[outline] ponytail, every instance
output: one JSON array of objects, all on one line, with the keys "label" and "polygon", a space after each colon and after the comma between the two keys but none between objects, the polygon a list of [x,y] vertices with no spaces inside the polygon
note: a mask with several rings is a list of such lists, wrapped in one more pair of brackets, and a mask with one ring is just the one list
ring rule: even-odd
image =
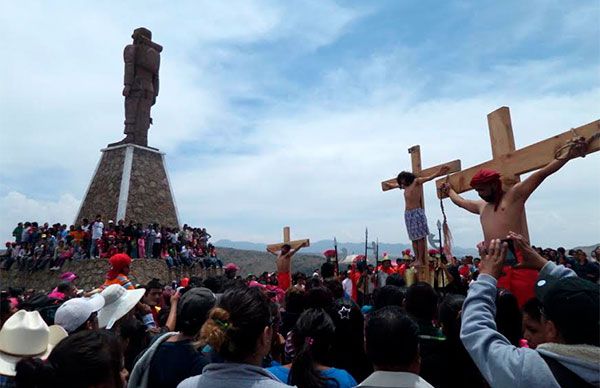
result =
[{"label": "ponytail", "polygon": [[310,387],[323,388],[327,387],[331,381],[339,385],[335,379],[327,378],[322,376],[320,371],[316,368],[316,364],[328,366],[328,359],[331,352],[335,329],[333,322],[327,313],[321,309],[308,309],[300,316],[292,333],[292,340],[296,353],[289,373],[288,384],[297,386],[300,388],[306,388]]},{"label": "ponytail", "polygon": [[17,363],[15,368],[16,372],[15,380],[17,388],[25,387],[28,388],[37,388],[54,387],[58,386],[56,379],[56,371],[52,364],[44,361],[38,358],[26,358],[21,360]]},{"label": "ponytail", "polygon": [[230,315],[227,311],[219,307],[215,307],[210,312],[208,318],[202,327],[200,333],[201,340],[202,340],[212,347],[217,353],[221,353],[225,349],[229,348],[229,343],[227,335],[227,331],[232,327],[229,321]]}]

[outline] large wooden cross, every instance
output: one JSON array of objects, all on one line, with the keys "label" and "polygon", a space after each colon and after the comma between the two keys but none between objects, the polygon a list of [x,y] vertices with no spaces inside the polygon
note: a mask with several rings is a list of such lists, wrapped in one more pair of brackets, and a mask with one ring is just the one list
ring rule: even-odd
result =
[{"label": "large wooden cross", "polygon": [[[502,107],[487,115],[492,151],[492,159],[488,161],[450,175],[449,182],[456,193],[460,193],[471,190],[470,181],[475,174],[482,168],[494,169],[500,172],[505,191],[520,180],[519,175],[536,170],[546,165],[555,159],[555,153],[562,147],[576,136],[581,136],[587,139],[593,138],[586,148],[586,155],[600,150],[600,119],[520,149],[516,150],[509,109],[508,107]],[[436,180],[439,198],[445,197],[439,189],[447,179],[443,178]],[[523,222],[525,235],[527,234],[527,224],[525,218]]]},{"label": "large wooden cross", "polygon": [[[450,168],[449,173],[457,172],[461,170],[461,164],[460,160],[454,160],[450,162],[431,167],[424,170],[422,168],[420,145],[416,145],[409,148],[408,151],[411,156],[412,173],[417,177],[428,176],[437,172],[443,166],[447,166]],[[399,188],[396,178],[392,178],[385,181],[381,182],[382,190],[386,191]],[[428,264],[421,268],[425,272],[419,275],[420,280],[424,280],[429,282],[430,277]],[[421,208],[425,209],[424,205],[423,184],[419,189],[420,202]],[[427,252],[427,239],[425,239],[425,252]]]},{"label": "large wooden cross", "polygon": [[290,241],[290,228],[291,227],[287,226],[283,228],[283,243],[270,244],[267,246],[267,250],[274,253],[280,251],[283,245],[287,244],[291,246],[294,250],[300,247],[306,247],[310,246],[310,239],[305,239]]}]

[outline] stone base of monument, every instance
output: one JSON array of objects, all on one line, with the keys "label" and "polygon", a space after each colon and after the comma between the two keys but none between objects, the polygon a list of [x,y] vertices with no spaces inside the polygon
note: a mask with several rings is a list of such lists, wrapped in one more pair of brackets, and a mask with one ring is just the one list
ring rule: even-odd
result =
[{"label": "stone base of monument", "polygon": [[125,220],[126,224],[130,221],[138,222],[147,225],[151,223],[158,223],[163,226],[170,227],[179,227],[179,222],[177,210],[164,159],[164,154],[156,149],[130,144],[126,144],[101,149],[102,155],[87,190],[74,223],[79,224],[82,218],[87,218],[91,221],[95,219],[96,214],[101,214],[105,223],[109,220]]}]

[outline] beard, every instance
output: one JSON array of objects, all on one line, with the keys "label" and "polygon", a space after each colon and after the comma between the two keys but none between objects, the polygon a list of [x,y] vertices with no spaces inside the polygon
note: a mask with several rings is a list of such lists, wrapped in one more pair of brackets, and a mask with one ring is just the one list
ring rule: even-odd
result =
[{"label": "beard", "polygon": [[480,199],[481,198],[488,203],[494,203],[496,198],[496,197],[495,193],[492,193],[488,195],[480,195]]}]

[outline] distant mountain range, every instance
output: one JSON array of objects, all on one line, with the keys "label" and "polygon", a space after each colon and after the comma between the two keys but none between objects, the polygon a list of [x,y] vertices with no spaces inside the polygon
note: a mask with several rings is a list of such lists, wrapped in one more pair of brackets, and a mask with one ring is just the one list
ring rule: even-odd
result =
[{"label": "distant mountain range", "polygon": [[[234,241],[223,239],[215,242],[214,245],[218,247],[232,248],[241,250],[258,251],[264,252],[267,244],[256,243],[240,241]],[[338,242],[338,252],[340,259],[351,254],[364,254],[365,250],[365,243]],[[405,249],[412,249],[412,246],[408,244],[392,244],[379,242],[379,255],[380,257],[386,252],[393,257],[399,257]],[[302,253],[322,254],[326,250],[335,248],[333,240],[321,240],[316,242],[311,242],[310,246],[301,250]],[[476,256],[478,255],[477,249],[471,248],[453,247],[453,251],[454,255],[459,256],[471,255]],[[370,243],[368,253],[369,257],[375,254]]]}]

